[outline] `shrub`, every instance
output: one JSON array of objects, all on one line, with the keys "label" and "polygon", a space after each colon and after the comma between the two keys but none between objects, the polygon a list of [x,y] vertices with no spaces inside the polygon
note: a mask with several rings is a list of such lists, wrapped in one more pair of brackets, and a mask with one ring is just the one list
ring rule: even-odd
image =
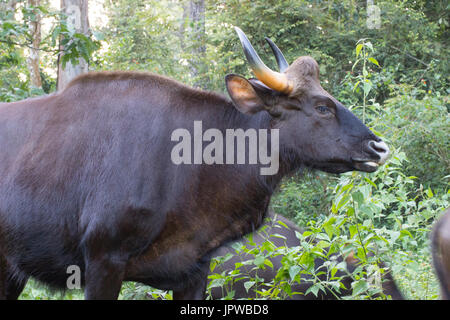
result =
[{"label": "shrub", "polygon": [[419,181],[427,187],[448,189],[450,166],[450,133],[449,128],[450,124],[448,96],[443,97],[438,93],[427,92],[405,85],[392,86],[393,96],[385,102],[383,117],[379,122],[378,127],[382,129],[393,144],[402,148],[410,161],[406,167],[405,174],[417,176]]}]

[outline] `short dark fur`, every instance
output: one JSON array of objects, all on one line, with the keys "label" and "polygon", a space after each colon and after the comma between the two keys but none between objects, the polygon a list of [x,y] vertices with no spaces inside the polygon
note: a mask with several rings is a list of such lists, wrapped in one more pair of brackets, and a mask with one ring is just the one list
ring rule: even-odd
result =
[{"label": "short dark fur", "polygon": [[441,298],[445,300],[450,300],[450,207],[444,213],[440,219],[435,223],[431,235],[431,247],[434,268],[440,284],[441,290]]},{"label": "short dark fur", "polygon": [[[298,134],[285,126],[283,120],[293,111],[286,109],[284,117],[272,118],[266,111],[247,116],[236,110],[230,100],[221,95],[190,88],[171,79],[147,73],[125,72],[103,72],[84,75],[72,81],[64,91],[49,96],[0,105],[0,231],[0,298],[16,299],[30,276],[57,288],[66,287],[66,270],[69,265],[81,266],[86,299],[116,299],[123,280],[134,280],[164,289],[174,289],[175,298],[203,298],[209,254],[219,246],[252,231],[262,223],[273,190],[284,175],[304,164],[331,172],[342,172],[355,169],[351,163],[351,155],[363,153],[365,157],[377,159],[377,155],[365,150],[361,143],[377,138],[346,109],[338,105],[339,121],[328,127],[307,117],[298,126]],[[170,140],[171,134],[177,128],[193,129],[193,120],[203,120],[203,129],[216,128],[223,131],[228,128],[280,128],[280,170],[276,176],[264,177],[259,174],[259,165],[173,165],[169,153],[175,143]],[[333,138],[351,142],[340,151],[330,144],[330,133]],[[299,136],[308,143],[298,147],[285,141],[299,140]],[[333,131],[340,122],[339,132]]]}]

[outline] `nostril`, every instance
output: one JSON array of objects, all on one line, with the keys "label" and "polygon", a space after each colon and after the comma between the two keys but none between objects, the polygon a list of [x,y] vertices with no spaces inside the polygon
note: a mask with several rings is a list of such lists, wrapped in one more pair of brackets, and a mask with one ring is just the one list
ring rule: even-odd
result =
[{"label": "nostril", "polygon": [[385,147],[385,146],[377,144],[377,142],[371,141],[369,143],[370,148],[374,150],[378,153],[383,153],[387,151]]},{"label": "nostril", "polygon": [[380,157],[379,163],[382,164],[385,162],[389,154],[389,147],[382,141],[377,142],[373,140],[368,143],[369,149],[370,149]]}]

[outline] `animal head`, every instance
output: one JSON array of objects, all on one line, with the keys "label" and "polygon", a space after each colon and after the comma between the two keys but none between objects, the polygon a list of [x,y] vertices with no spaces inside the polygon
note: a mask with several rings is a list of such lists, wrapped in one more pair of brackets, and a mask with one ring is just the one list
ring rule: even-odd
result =
[{"label": "animal head", "polygon": [[319,79],[319,65],[312,57],[302,56],[289,65],[280,50],[270,39],[266,38],[276,58],[280,72],[273,71],[264,64],[252,46],[244,33],[236,27],[244,52],[256,78],[248,79],[238,75],[230,74],[226,76],[226,84],[228,92],[235,106],[240,112],[251,115],[260,112],[268,112],[279,130],[280,138],[280,147],[297,157],[304,164],[323,171],[334,173],[340,173],[353,170],[372,172],[385,162],[389,154],[389,148],[383,141],[372,132],[351,112],[321,86]]}]

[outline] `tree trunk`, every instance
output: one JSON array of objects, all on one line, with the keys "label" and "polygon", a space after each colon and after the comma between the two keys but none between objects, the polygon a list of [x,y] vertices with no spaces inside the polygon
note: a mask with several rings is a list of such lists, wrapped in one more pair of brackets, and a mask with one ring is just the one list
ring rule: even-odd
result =
[{"label": "tree trunk", "polygon": [[0,11],[3,12],[9,11],[9,12],[13,13],[17,4],[18,1],[14,0],[10,0],[2,1],[0,0]]},{"label": "tree trunk", "polygon": [[205,32],[205,0],[191,0],[183,4],[183,20],[188,19],[188,27],[184,29],[184,20],[181,31],[184,32],[184,38],[189,37],[189,41],[182,41],[182,47],[186,48],[186,43],[190,43],[190,48],[189,52],[190,58],[188,59],[191,76],[194,80],[194,86],[206,89],[208,83],[207,78],[205,75],[207,71],[207,66],[205,62],[206,57]]},{"label": "tree trunk", "polygon": [[[41,17],[38,10],[34,10],[35,16],[34,20],[31,20],[29,24],[29,29],[32,40],[31,48],[29,48],[29,54],[27,58],[27,64],[30,75],[30,86],[33,88],[42,88],[42,80],[40,74],[39,66],[40,60],[39,53],[39,49],[41,41]],[[40,5],[40,0],[28,0],[28,5],[35,7]]]},{"label": "tree trunk", "polygon": [[[61,11],[67,15],[67,23],[69,28],[74,28],[75,32],[84,34],[88,36],[89,31],[88,8],[88,0],[61,0]],[[88,63],[80,56],[78,65],[73,65],[70,61],[66,63],[65,69],[62,66],[61,59],[59,59],[57,89],[60,90],[64,88],[73,78],[83,73],[88,72]],[[61,45],[60,50],[64,49]]]}]

